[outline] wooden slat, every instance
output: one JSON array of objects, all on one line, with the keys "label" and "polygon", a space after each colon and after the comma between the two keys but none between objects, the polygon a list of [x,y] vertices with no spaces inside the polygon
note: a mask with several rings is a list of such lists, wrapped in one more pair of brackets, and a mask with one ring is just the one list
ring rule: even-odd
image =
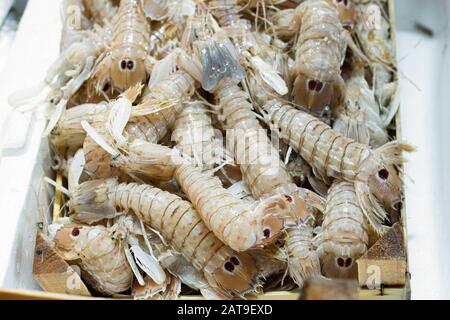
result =
[{"label": "wooden slat", "polygon": [[90,296],[90,293],[87,287],[83,282],[81,278],[71,266],[65,261],[64,261],[43,236],[40,232],[36,236],[36,242],[33,269],[33,275],[36,280],[43,289],[48,292],[67,294],[71,294],[83,296]]},{"label": "wooden slat", "polygon": [[[55,189],[55,199],[53,207],[53,214],[52,219],[53,223],[56,223],[61,213],[62,203],[63,199],[61,190]],[[60,185],[64,184],[63,183],[63,175],[62,173],[58,171],[56,177],[56,183]]]},{"label": "wooden slat", "polygon": [[[110,298],[86,297],[75,295],[62,294],[28,290],[4,289],[0,289],[0,300],[6,300],[10,299],[17,300],[110,300]],[[403,288],[386,288],[382,290],[377,290],[359,289],[358,300],[403,300],[410,299],[410,293],[407,286]],[[262,295],[250,300],[267,301],[284,300],[299,300],[301,294],[293,292],[273,292]],[[180,300],[187,301],[198,301],[205,299],[201,296],[180,296]]]},{"label": "wooden slat", "polygon": [[88,297],[77,295],[62,294],[58,293],[54,293],[39,291],[26,290],[10,289],[0,289],[0,300],[84,300],[88,299],[90,300],[97,299],[101,300],[98,298]]}]

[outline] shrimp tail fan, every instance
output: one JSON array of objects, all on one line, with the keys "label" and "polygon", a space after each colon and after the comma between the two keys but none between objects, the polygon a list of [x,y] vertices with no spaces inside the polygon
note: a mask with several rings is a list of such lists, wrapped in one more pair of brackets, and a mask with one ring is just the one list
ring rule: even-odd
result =
[{"label": "shrimp tail fan", "polygon": [[396,141],[392,141],[379,148],[375,150],[375,153],[385,165],[400,165],[405,162],[405,160],[402,154],[405,152],[411,153],[416,151],[415,147],[407,143]]},{"label": "shrimp tail fan", "polygon": [[203,68],[203,73],[202,86],[204,90],[211,92],[215,91],[221,79],[227,79],[237,83],[244,79],[245,73],[242,67],[224,43],[212,40],[208,40],[204,44],[200,51],[201,55],[201,60]]},{"label": "shrimp tail fan", "polygon": [[385,228],[384,224],[388,219],[388,214],[385,210],[380,204],[371,192],[369,186],[362,182],[355,182],[355,190],[362,210],[369,223],[377,233],[377,234],[381,235],[385,233]]},{"label": "shrimp tail fan", "polygon": [[85,182],[74,188],[71,192],[71,199],[69,205],[70,209],[74,213],[73,217],[75,221],[91,224],[101,221],[101,220],[115,218],[118,214],[114,204],[113,199],[110,195],[111,190],[118,185],[117,179],[113,178],[105,180],[96,180]]}]

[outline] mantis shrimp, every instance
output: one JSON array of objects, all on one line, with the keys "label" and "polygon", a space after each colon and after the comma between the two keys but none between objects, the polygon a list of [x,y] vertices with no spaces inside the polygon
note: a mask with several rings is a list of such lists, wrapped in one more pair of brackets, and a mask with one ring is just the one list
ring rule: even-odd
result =
[{"label": "mantis shrimp", "polygon": [[[49,69],[43,82],[35,88],[23,90],[12,95],[9,100],[10,104],[14,106],[21,105],[31,97],[35,96],[47,87],[52,89],[52,97],[57,97],[59,101],[53,111],[49,126],[43,135],[48,135],[56,122],[63,112],[69,100],[89,79],[95,83],[95,92],[102,94],[109,88],[124,91],[133,84],[147,80],[147,72],[151,65],[147,58],[148,53],[150,28],[143,14],[138,0],[124,0],[121,4],[112,38],[107,27],[96,26],[92,29],[83,31],[84,39],[62,46],[67,47]],[[111,37],[111,52],[106,50]],[[106,83],[111,80],[111,85]]]},{"label": "mantis shrimp", "polygon": [[200,214],[208,227],[225,243],[237,251],[243,251],[272,242],[276,239],[284,228],[284,220],[289,217],[291,209],[291,205],[294,201],[290,195],[275,196],[263,199],[253,207],[248,206],[243,202],[236,198],[225,189],[217,178],[207,176],[196,169],[189,165],[182,165],[175,171],[175,176],[180,185]]},{"label": "mantis shrimp", "polygon": [[100,93],[109,87],[111,91],[115,90],[122,92],[134,85],[145,82],[151,71],[151,62],[149,61],[150,45],[150,26],[147,21],[140,0],[121,0],[118,12],[114,20],[111,38],[110,49],[100,57],[92,75],[95,92]]},{"label": "mantis shrimp", "polygon": [[210,112],[201,101],[195,101],[186,105],[180,113],[175,123],[172,135],[172,139],[176,144],[181,153],[195,160],[195,166],[205,170],[211,170],[227,158],[226,152],[223,147],[223,143],[222,138],[212,124],[212,120]]},{"label": "mantis shrimp", "polygon": [[392,119],[397,112],[399,106],[398,95],[398,83],[392,79],[392,72],[395,71],[394,64],[395,56],[390,41],[390,36],[389,31],[391,26],[384,16],[382,7],[375,2],[357,4],[357,21],[355,27],[355,33],[364,53],[369,59],[373,75],[373,86],[376,97],[380,105],[384,108],[389,108],[385,112],[388,119]]},{"label": "mantis shrimp", "polygon": [[341,24],[336,8],[328,2],[323,0],[307,0],[298,6],[294,14],[295,20],[298,27],[299,35],[296,47],[296,59],[291,72],[294,83],[293,95],[295,103],[306,108],[316,115],[323,115],[327,107],[334,108],[342,103],[345,89],[345,84],[342,78],[340,69],[344,60],[348,39],[347,34]]},{"label": "mantis shrimp", "polygon": [[[68,205],[75,221],[90,224],[106,219],[118,219],[129,223],[123,223],[123,227],[117,229],[121,238],[126,238],[127,231],[131,230],[135,233],[133,225],[128,222],[132,216],[118,214],[117,208],[123,213],[132,212],[141,223],[142,234],[146,234],[142,222],[163,237],[164,243],[171,247],[175,252],[179,252],[197,270],[203,274],[209,285],[211,291],[218,295],[230,298],[236,295],[240,296],[253,291],[259,286],[259,275],[253,258],[245,253],[238,253],[223,244],[206,226],[191,204],[178,196],[146,184],[126,183],[119,184],[116,179],[96,180],[81,183],[77,182],[82,172],[82,151],[76,155],[77,160],[72,161],[69,177],[69,190],[64,188],[47,179],[51,183],[56,186],[70,198]],[[132,254],[148,262],[141,267],[155,282],[162,283],[164,279],[161,270],[157,269],[158,263],[151,248],[148,253],[140,251],[139,242],[130,241]],[[138,278],[140,273],[133,271]],[[133,259],[127,258],[131,264]]]},{"label": "mantis shrimp", "polygon": [[70,224],[63,226],[55,232],[54,241],[57,252],[67,261],[81,260],[81,268],[89,275],[90,283],[95,290],[107,295],[111,295],[125,291],[131,287],[133,277],[133,273],[119,241],[113,241],[111,231],[102,226],[85,226],[78,224]]},{"label": "mantis shrimp", "polygon": [[[89,226],[75,223],[69,218],[62,218],[55,220],[53,225],[46,227],[47,235],[54,245],[57,252],[67,261],[77,262],[85,273],[86,281],[89,281],[94,289],[103,294],[112,295],[127,290],[132,284],[133,274],[141,285],[145,283],[139,268],[156,283],[163,284],[166,280],[165,273],[153,255],[151,248],[140,245],[139,237],[143,235],[143,231],[136,227],[136,220],[133,216],[113,215],[104,211],[104,217],[114,219],[108,221],[106,225]],[[84,161],[84,155],[81,148],[70,161],[68,172],[69,189],[66,189],[47,178],[44,179],[69,196],[76,191],[83,171]]]},{"label": "mantis shrimp", "polygon": [[80,267],[85,273],[84,277],[96,291],[108,295],[124,292],[132,286],[133,274],[139,283],[143,284],[144,280],[138,268],[143,270],[153,281],[160,285],[166,282],[166,275],[159,263],[153,256],[142,249],[136,237],[133,222],[130,217],[122,216],[116,220],[112,226],[88,226],[74,223],[56,224],[49,226],[50,236],[58,253],[67,261],[79,261]]},{"label": "mantis shrimp", "polygon": [[328,195],[324,221],[321,226],[320,243],[318,250],[322,263],[322,269],[327,276],[335,278],[338,277],[355,277],[357,272],[356,264],[356,260],[366,252],[369,245],[369,235],[368,237],[369,226],[359,203],[353,183],[335,181],[329,191]]},{"label": "mantis shrimp", "polygon": [[338,116],[334,124],[333,128],[340,133],[358,141],[364,144],[369,144],[375,148],[379,147],[388,142],[388,138],[387,127],[393,119],[391,118],[386,119],[381,115],[381,111],[375,97],[374,92],[370,89],[368,84],[364,77],[363,70],[358,70],[353,72],[347,81],[346,100],[345,106],[338,111]]},{"label": "mantis shrimp", "polygon": [[[227,146],[234,156],[236,163],[240,166],[244,181],[256,199],[284,185],[290,184],[291,180],[284,165],[279,157],[278,153],[269,140],[265,131],[258,121],[253,111],[253,106],[248,100],[247,94],[236,84],[243,76],[242,68],[225,45],[212,40],[206,42],[200,41],[195,44],[199,51],[202,60],[203,72],[202,84],[204,88],[213,91],[218,104],[217,111],[223,126],[227,131]],[[218,83],[219,78],[223,81]]]},{"label": "mantis shrimp", "polygon": [[[240,12],[242,8],[239,1],[229,1],[217,0],[210,2],[209,7],[213,14],[219,21],[222,28],[214,27],[215,22],[211,20],[211,29],[215,31],[219,39],[225,35],[231,38],[237,50],[241,64],[259,75],[263,83],[282,96],[288,94],[288,89],[284,79],[279,76],[278,72],[284,75],[288,74],[283,53],[277,52],[271,48],[267,49],[273,44],[267,42],[266,37],[260,35],[262,33],[251,32],[251,22],[241,18]],[[259,1],[247,3],[247,7],[259,7]],[[285,47],[284,43],[274,40],[274,45],[281,47]],[[271,64],[267,63],[269,59],[275,63],[275,69]],[[280,52],[285,48],[277,48]]]},{"label": "mantis shrimp", "polygon": [[[354,184],[346,181],[335,180],[328,191],[326,208],[319,238],[320,244],[318,250],[321,258],[323,274],[333,278],[345,277],[354,278],[357,274],[356,260],[364,254],[369,246],[369,235],[370,227],[359,203]],[[366,126],[364,108],[358,109],[358,102],[376,101],[372,93],[364,90],[368,86],[359,86],[359,82],[366,81],[361,77],[351,77],[347,89],[351,92],[347,95],[348,103],[345,114],[340,114],[334,125],[334,130],[341,134],[362,144],[368,144],[371,138],[368,127]],[[377,104],[362,106],[371,108]],[[373,100],[368,99],[373,96]]]},{"label": "mantis shrimp", "polygon": [[370,223],[379,234],[383,232],[383,223],[388,215],[384,208],[391,211],[396,209],[396,205],[401,202],[401,181],[394,166],[402,163],[401,151],[413,152],[414,148],[407,144],[393,141],[373,151],[368,145],[361,144],[337,133],[320,120],[304,112],[297,110],[290,106],[273,103],[265,106],[268,121],[273,129],[278,131],[281,137],[289,142],[292,147],[314,168],[315,174],[321,177],[331,177],[344,180],[354,184],[358,199],[363,211]]},{"label": "mantis shrimp", "polygon": [[125,212],[132,211],[146,224],[160,233],[170,246],[176,251],[181,253],[198,270],[202,272],[212,288],[229,297],[236,295],[242,295],[254,291],[258,284],[258,274],[254,260],[247,253],[238,253],[223,244],[206,226],[191,204],[175,195],[145,184],[120,184],[114,179],[88,181],[77,186],[70,193],[70,207],[76,214],[76,219],[88,222],[92,222],[106,217],[106,213],[116,214],[116,207]]},{"label": "mantis shrimp", "polygon": [[297,211],[296,219],[292,226],[286,229],[287,236],[284,250],[287,257],[289,274],[297,285],[302,288],[306,280],[315,277],[319,277],[321,273],[319,254],[316,250],[314,243],[314,229],[318,224],[317,212],[324,212],[325,205],[325,201],[314,193],[305,189],[299,189],[298,192],[307,204],[302,208]]}]

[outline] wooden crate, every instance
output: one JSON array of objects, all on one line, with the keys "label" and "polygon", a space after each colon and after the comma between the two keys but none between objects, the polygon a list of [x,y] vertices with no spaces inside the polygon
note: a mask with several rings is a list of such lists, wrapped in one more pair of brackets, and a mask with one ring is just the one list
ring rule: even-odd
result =
[{"label": "wooden crate", "polygon": [[[66,281],[68,276],[77,276],[64,261],[57,261],[52,252],[47,252],[46,255],[54,258],[54,262],[60,270],[59,274],[46,274],[45,265],[36,260],[36,257],[42,255],[42,248],[49,250],[42,242],[42,237],[37,233],[37,249],[39,252],[35,253],[35,263],[33,274],[43,288],[47,288],[52,287],[54,292],[35,291],[31,290],[0,289],[0,299],[39,300],[72,300],[89,299],[104,300],[109,298],[98,298],[90,296],[86,286],[81,282],[81,287],[76,295],[68,290],[63,286],[54,285],[54,281]],[[369,289],[363,286],[357,288],[356,297],[360,300],[409,300],[411,295],[410,290],[408,267],[407,259],[405,254],[405,271],[404,284],[397,286],[382,286],[376,289]],[[302,295],[298,292],[268,292],[267,294],[248,298],[251,300],[299,300]],[[388,0],[388,6],[391,25],[391,37],[393,46],[394,54],[396,53],[396,36],[395,7],[394,0]],[[407,238],[406,227],[405,206],[403,206],[401,214],[402,220],[402,228],[405,250],[407,253]],[[61,207],[62,199],[62,193],[56,190],[55,195],[55,204],[53,208],[54,217],[58,213]],[[401,133],[400,112],[396,116],[397,139],[401,137]],[[203,296],[181,296],[180,300],[203,300]],[[114,299],[130,299],[130,297],[124,296],[119,296]],[[58,173],[57,178],[58,182],[62,182],[62,176]]]}]

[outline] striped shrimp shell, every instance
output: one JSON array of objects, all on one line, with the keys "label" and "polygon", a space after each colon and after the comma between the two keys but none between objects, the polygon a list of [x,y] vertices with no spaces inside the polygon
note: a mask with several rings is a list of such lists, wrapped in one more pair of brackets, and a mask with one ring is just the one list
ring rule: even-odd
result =
[{"label": "striped shrimp shell", "polygon": [[172,139],[176,144],[181,153],[194,159],[196,166],[200,167],[204,170],[209,170],[220,164],[221,160],[225,158],[222,137],[218,135],[219,131],[215,130],[212,124],[211,112],[206,108],[202,102],[194,102],[191,104],[187,104],[180,112],[175,123],[172,135]]},{"label": "striped shrimp shell", "polygon": [[340,104],[343,98],[345,85],[341,76],[341,67],[345,57],[347,42],[344,36],[345,32],[340,22],[336,8],[324,0],[307,0],[297,7],[295,14],[296,21],[299,28],[299,35],[296,48],[296,59],[291,72],[294,83],[293,95],[295,103],[308,109],[316,115],[322,115],[327,107],[332,108]]},{"label": "striped shrimp shell", "polygon": [[394,167],[402,163],[401,151],[411,152],[415,149],[409,145],[393,141],[373,151],[368,145],[361,144],[335,132],[327,125],[311,115],[288,106],[274,103],[265,106],[272,128],[279,131],[281,137],[289,142],[292,147],[311,165],[319,177],[330,177],[354,183],[360,204],[370,223],[381,233],[382,225],[388,214],[385,210],[392,211],[401,200],[401,181]]},{"label": "striped shrimp shell", "polygon": [[178,112],[182,110],[184,102],[188,101],[194,92],[195,86],[195,80],[186,72],[180,70],[169,76],[169,77],[150,89],[149,93],[145,95],[142,102],[133,108],[133,114],[125,130],[129,137],[130,142],[137,139],[150,142],[158,142],[164,138],[172,128],[176,120]]},{"label": "striped shrimp shell", "polygon": [[121,92],[138,83],[146,82],[148,69],[147,60],[150,50],[150,26],[147,21],[139,0],[122,0],[117,14],[114,18],[114,24],[110,46],[110,49],[99,63],[94,71],[93,79],[94,91],[99,93],[108,88]]},{"label": "striped shrimp shell", "polygon": [[363,212],[359,204],[357,195],[353,184],[348,182],[342,182],[336,181],[329,190],[324,220],[321,229],[321,243],[318,249],[321,255],[322,269],[325,275],[333,278],[340,277],[355,277],[357,273],[356,260],[365,253],[369,245],[368,224]]},{"label": "striped shrimp shell", "polygon": [[247,253],[238,253],[223,244],[206,226],[199,215],[190,203],[173,194],[161,190],[148,185],[130,184],[118,184],[115,179],[97,180],[81,184],[73,194],[70,206],[77,214],[77,219],[91,216],[93,212],[101,215],[105,212],[113,212],[116,208],[126,211],[132,211],[148,225],[160,233],[168,244],[176,251],[181,253],[197,270],[202,271],[212,287],[231,296],[243,294],[254,291],[257,286],[258,274],[254,260]]},{"label": "striped shrimp shell", "polygon": [[302,288],[306,280],[315,277],[320,276],[320,263],[318,254],[313,246],[313,227],[305,223],[301,223],[298,227],[287,229],[286,247],[288,255],[288,268],[291,276],[299,287]]},{"label": "striped shrimp shell", "polygon": [[269,139],[266,131],[258,121],[253,111],[253,106],[248,100],[247,94],[236,85],[223,81],[221,86],[215,93],[216,99],[219,103],[220,118],[227,129],[227,146],[234,155],[236,163],[240,166],[243,177],[245,182],[255,199],[272,192],[276,189],[291,184],[292,180],[288,173],[284,164],[281,160],[278,152]]},{"label": "striped shrimp shell", "polygon": [[211,229],[216,235],[220,239],[236,251],[243,251],[272,242],[279,236],[284,227],[284,219],[290,214],[292,197],[288,195],[281,195],[263,199],[253,206],[250,206],[235,197],[226,189],[222,185],[219,179],[215,177],[211,177],[190,165],[180,165],[174,174],[181,187],[202,217],[207,227]]}]

